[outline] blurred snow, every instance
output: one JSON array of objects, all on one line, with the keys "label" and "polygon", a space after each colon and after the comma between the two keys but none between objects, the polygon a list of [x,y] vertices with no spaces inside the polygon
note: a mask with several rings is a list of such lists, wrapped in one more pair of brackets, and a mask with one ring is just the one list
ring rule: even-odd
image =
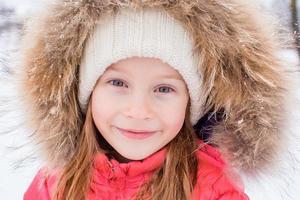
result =
[{"label": "blurred snow", "polygon": [[[42,8],[46,0],[0,0],[0,89],[1,95],[4,94],[9,98],[0,103],[0,109],[2,105],[6,109],[16,109],[12,107],[18,105],[17,101],[12,103],[10,97],[15,95],[14,87],[11,80],[9,80],[10,67],[12,67],[16,57],[18,56],[18,51],[17,51],[20,39],[20,31],[24,20],[31,14]],[[29,185],[31,181],[41,164],[42,160],[28,160],[28,162],[24,163],[27,166],[19,166],[21,169],[15,169],[18,160],[34,151],[33,147],[28,145],[20,151],[16,147],[24,145],[29,141],[25,134],[28,134],[28,130],[19,130],[17,128],[18,134],[8,134],[0,135],[0,199],[15,200],[22,199],[23,194]],[[278,13],[278,19],[285,22],[285,26],[290,23],[289,19],[290,17],[288,4],[288,0],[256,0],[266,12],[274,12]],[[291,67],[299,64],[297,52],[292,49],[287,49],[280,52],[280,56],[284,59],[290,61]],[[15,113],[15,116],[9,116],[10,119],[16,119],[18,120],[8,122],[0,120],[1,128],[10,127],[12,123],[17,126],[16,121],[23,121],[20,119],[21,113]],[[300,192],[296,189],[292,195],[300,197]],[[294,89],[300,99],[300,92],[298,88]],[[300,180],[300,174],[294,174],[299,177]],[[6,28],[2,29],[4,24]]]},{"label": "blurred snow", "polygon": [[[6,63],[10,60],[7,55],[0,55],[0,89],[1,93],[0,110],[5,112],[1,112],[0,121],[1,126],[0,145],[0,199],[17,200],[22,198],[24,192],[27,188],[40,165],[39,159],[33,160],[30,155],[34,152],[34,148],[30,145],[25,145],[30,141],[27,137],[29,133],[22,124],[24,120],[21,118],[22,114],[21,112],[8,112],[11,110],[20,110],[19,107],[18,101],[15,97],[17,96],[14,87],[13,81],[9,79],[9,73],[11,73],[11,69]],[[27,161],[22,163],[21,160],[26,157],[30,157]],[[10,56],[16,54],[11,52]],[[3,98],[4,95],[7,98]]]},{"label": "blurred snow", "polygon": [[0,5],[5,6],[3,7],[13,8],[15,11],[16,16],[18,19],[22,19],[25,17],[26,17],[32,13],[34,13],[36,9],[42,8],[41,7],[43,4],[44,0],[0,0]]},{"label": "blurred snow", "polygon": [[[0,199],[15,200],[23,199],[23,195],[32,180],[34,175],[40,167],[41,163],[38,159],[30,156],[34,151],[34,147],[30,145],[26,145],[29,141],[27,135],[29,130],[19,130],[18,125],[24,120],[20,119],[21,113],[14,113],[14,116],[0,116],[1,129],[5,129],[5,127],[15,127],[14,131],[0,136]],[[14,109],[18,104],[17,100],[12,100],[15,95],[15,91],[12,80],[9,80],[9,74],[18,54],[18,50],[20,39],[20,33],[23,22],[29,15],[41,8],[42,4],[42,0],[0,0],[0,88],[1,96],[5,95],[7,99],[2,98],[0,103],[1,109]],[[31,157],[25,162],[21,162],[24,157]],[[13,120],[10,121],[3,121],[8,118]],[[12,134],[17,132],[19,134]]]}]

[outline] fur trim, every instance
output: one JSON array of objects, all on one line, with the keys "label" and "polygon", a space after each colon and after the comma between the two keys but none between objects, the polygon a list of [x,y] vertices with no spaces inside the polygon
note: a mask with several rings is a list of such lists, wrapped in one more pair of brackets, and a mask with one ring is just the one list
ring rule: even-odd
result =
[{"label": "fur trim", "polygon": [[200,0],[196,1],[186,0],[179,1],[161,0],[148,0],[144,1],[130,0],[107,0],[103,1],[91,0],[60,0],[50,6],[48,10],[32,19],[26,28],[23,47],[24,60],[19,75],[24,84],[21,89],[28,107],[29,120],[35,128],[34,137],[38,143],[43,143],[45,152],[50,162],[60,165],[70,158],[77,146],[77,139],[81,129],[83,118],[77,99],[78,75],[78,69],[86,39],[93,30],[95,23],[104,13],[115,12],[120,8],[129,6],[139,9],[146,7],[154,7],[164,10],[184,25],[193,37],[194,50],[201,60],[198,66],[203,75],[206,101],[205,106],[205,112],[212,111],[216,113],[223,109],[224,116],[213,128],[209,142],[219,146],[225,157],[234,165],[245,171],[254,171],[262,169],[269,164],[281,145],[282,137],[281,131],[284,96],[283,82],[285,81],[284,73],[276,56],[272,38],[255,19],[254,14],[241,5],[232,0],[216,1]]},{"label": "fur trim", "polygon": [[300,108],[300,87],[299,89],[300,82],[299,78],[300,74],[298,69],[299,65],[297,65],[295,69],[295,64],[290,62],[290,58],[285,62],[289,64],[285,70],[290,72],[289,76],[292,84],[287,86],[289,91],[285,99],[285,108],[290,112],[282,114],[285,119],[285,124],[281,131],[282,136],[281,141],[284,144],[280,147],[278,147],[278,151],[273,161],[269,161],[273,163],[260,171],[249,173],[242,172],[240,173],[243,179],[246,193],[249,195],[250,199],[261,200],[269,199],[276,200],[295,200],[299,198],[300,194],[298,189],[300,185],[300,131],[299,133],[300,127],[299,123],[300,121],[300,110],[295,108]]}]

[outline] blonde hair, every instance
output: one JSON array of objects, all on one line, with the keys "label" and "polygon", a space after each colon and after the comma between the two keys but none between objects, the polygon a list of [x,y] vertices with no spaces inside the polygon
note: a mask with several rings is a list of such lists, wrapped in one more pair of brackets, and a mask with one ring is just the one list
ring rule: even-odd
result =
[{"label": "blonde hair", "polygon": [[[197,149],[196,136],[189,119],[189,112],[190,102],[188,102],[187,110],[184,123],[179,133],[167,146],[167,155],[163,165],[156,171],[151,179],[142,186],[135,198],[135,200],[143,200],[147,199],[158,200],[172,200],[176,199],[185,200],[189,199],[196,181],[197,171],[197,159],[193,153]],[[94,155],[99,152],[105,152],[105,149],[101,148],[100,143],[105,142],[103,138],[99,139],[99,133],[93,121],[91,108],[92,104],[90,99],[88,106],[84,124],[79,138],[79,142],[75,153],[72,158],[64,167],[61,173],[52,199],[57,200],[85,200],[91,178],[92,164],[91,159],[92,161]]]}]

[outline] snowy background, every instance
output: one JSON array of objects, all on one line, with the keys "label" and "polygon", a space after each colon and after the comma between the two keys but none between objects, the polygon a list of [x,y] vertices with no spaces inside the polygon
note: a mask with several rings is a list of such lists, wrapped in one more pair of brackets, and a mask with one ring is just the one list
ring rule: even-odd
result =
[{"label": "snowy background", "polygon": [[[41,165],[41,161],[32,157],[25,162],[21,162],[24,157],[32,154],[35,152],[35,148],[29,145],[25,145],[30,142],[27,137],[28,131],[24,130],[20,130],[16,128],[15,131],[0,135],[0,200],[21,200],[25,191],[29,185],[37,171]],[[22,33],[22,25],[24,20],[39,9],[41,9],[43,4],[43,0],[0,0],[0,64],[1,62],[0,71],[0,91],[1,95],[5,93],[6,97],[14,96],[14,89],[7,79],[10,70],[14,65],[15,59],[18,55],[18,51],[20,36]],[[9,122],[3,121],[1,117],[0,118],[1,129],[5,129],[6,126],[10,128],[16,123],[11,121]],[[15,109],[8,106],[9,105],[15,105],[11,102],[0,102],[0,106],[6,106],[6,109]],[[15,115],[10,117],[17,120],[22,121],[19,117],[21,116],[21,113],[15,113]],[[1,132],[5,132],[6,130],[1,130]]]},{"label": "snowy background", "polygon": [[[18,162],[24,156],[35,150],[33,147],[26,145],[28,142],[26,135],[26,130],[15,130],[19,134],[6,134],[0,135],[0,199],[11,200],[15,200],[22,199],[23,194],[40,166],[42,161],[37,159],[27,160],[22,167]],[[6,63],[6,65],[0,66],[0,93],[2,94],[7,93],[9,97],[13,89],[7,78],[11,68],[14,66],[13,64],[16,59],[19,42],[22,31],[22,25],[25,19],[39,9],[43,8],[43,0],[0,0],[0,63]],[[292,1],[286,0],[257,0],[258,3],[261,9],[267,12],[275,13],[277,18],[273,20],[279,20],[283,26],[289,28],[291,33],[298,34],[292,27],[298,24],[293,24],[290,3]],[[281,55],[293,65],[298,65],[299,53],[294,49],[284,49]],[[5,128],[8,122],[0,120],[1,128]],[[295,200],[300,199],[300,192],[295,190]],[[0,102],[0,106],[12,105],[5,102]],[[17,119],[22,114],[18,113],[14,117]],[[19,151],[18,147],[22,147],[23,145],[27,146]],[[300,180],[300,174],[297,175]],[[12,124],[15,122],[10,122],[8,123]],[[300,92],[297,93],[300,97]]]}]

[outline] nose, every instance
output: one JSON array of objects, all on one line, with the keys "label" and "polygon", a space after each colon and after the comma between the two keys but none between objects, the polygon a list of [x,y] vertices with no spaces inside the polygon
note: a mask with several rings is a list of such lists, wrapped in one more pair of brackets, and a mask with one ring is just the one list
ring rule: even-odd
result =
[{"label": "nose", "polygon": [[126,107],[124,111],[124,115],[128,117],[128,118],[139,119],[143,120],[150,119],[153,117],[153,113],[151,107],[150,98],[149,96],[138,94],[140,95],[135,95],[129,98],[128,97],[128,102],[126,103]]}]

